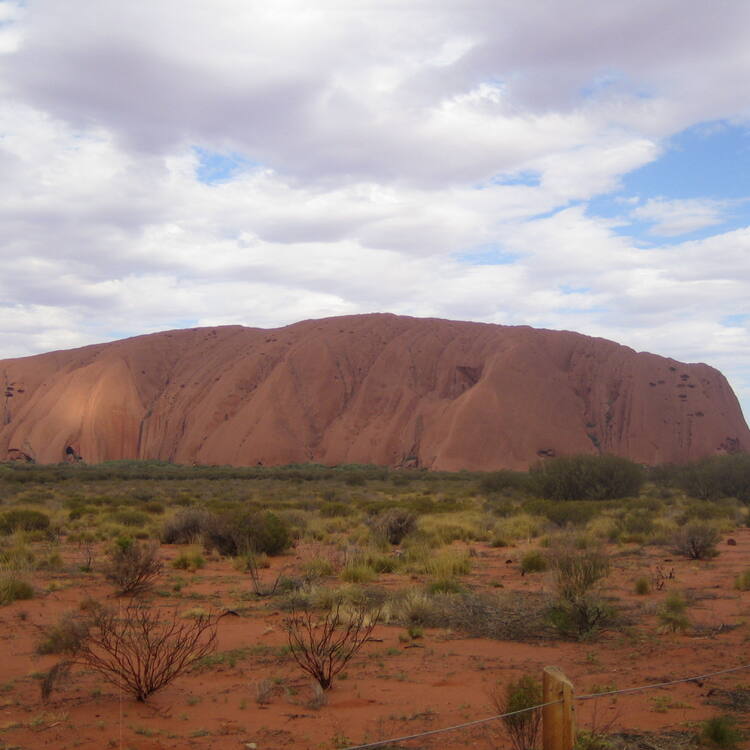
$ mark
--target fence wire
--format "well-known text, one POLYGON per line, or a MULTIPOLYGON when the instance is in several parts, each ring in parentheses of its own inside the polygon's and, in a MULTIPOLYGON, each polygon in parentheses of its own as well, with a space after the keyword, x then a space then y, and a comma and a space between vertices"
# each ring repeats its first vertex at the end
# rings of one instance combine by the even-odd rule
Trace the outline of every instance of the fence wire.
POLYGON ((394 743, 402 742, 419 738, 467 728, 491 722, 508 717, 540 709, 548 706, 562 703, 562 699, 554 701, 548 702, 534 706, 488 717, 448 727, 426 731, 406 736, 346 747, 344 750, 367 750, 394 743))
MULTIPOLYGON (((489 723, 515 715, 541 709, 548 706, 563 703, 562 699, 541 704, 460 724, 399 737, 346 747, 344 750, 370 750, 388 745, 440 734, 489 723)), ((717 676, 750 669, 749 664, 703 674, 630 688, 574 696, 574 700, 585 701, 610 696, 632 694, 649 690, 662 688, 678 684, 706 680, 717 676)))

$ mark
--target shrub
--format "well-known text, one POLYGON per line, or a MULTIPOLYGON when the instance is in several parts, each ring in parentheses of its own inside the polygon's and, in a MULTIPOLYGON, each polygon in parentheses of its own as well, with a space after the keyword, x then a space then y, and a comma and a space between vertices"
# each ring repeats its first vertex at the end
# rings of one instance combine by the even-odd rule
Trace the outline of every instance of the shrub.
POLYGON ((428 626, 433 623, 436 616, 436 605, 434 600, 426 593, 414 587, 400 593, 387 603, 385 611, 387 616, 386 620, 399 622, 407 625, 428 626))
POLYGON ((683 596, 678 592, 672 592, 667 597, 662 608, 659 612, 659 619, 661 623, 661 630, 665 632, 684 632, 689 628, 690 622, 686 612, 687 604, 683 596))
POLYGON ((182 674, 192 665, 214 650, 216 641, 216 619, 209 616, 199 616, 189 620, 180 619, 175 609, 167 616, 142 604, 131 602, 119 615, 115 610, 99 609, 94 612, 89 632, 79 645, 71 661, 61 663, 51 670, 42 684, 42 698, 48 698, 58 681, 73 664, 79 664, 96 672, 107 681, 142 702, 182 674))
POLYGON ((149 589, 153 584, 155 578, 161 573, 162 563, 158 555, 158 546, 157 542, 145 543, 138 543, 128 538, 119 538, 110 554, 110 558, 105 570, 105 577, 116 585, 118 595, 136 595, 149 589))
POLYGON ((750 501, 750 455, 743 453, 711 457, 680 467, 671 467, 667 472, 662 468, 662 479, 678 486, 691 496, 707 500, 715 500, 722 497, 734 497, 746 503, 750 501))
POLYGON ((173 568, 181 570, 187 570, 191 572, 197 571, 205 566, 205 560, 201 554, 197 552, 190 553, 186 552, 182 552, 171 564, 173 568))
POLYGON ((411 533, 416 527, 416 516, 411 512, 403 508, 392 508, 382 513, 370 520, 368 524, 375 535, 383 538, 393 545, 399 545, 407 535, 411 533))
POLYGON ((471 560, 468 554, 464 551, 447 550, 425 561, 424 566, 425 573, 439 579, 444 579, 456 576, 469 574, 471 571, 471 560))
POLYGON ((580 638, 586 637, 604 625, 612 613, 611 608, 606 605, 595 590, 596 584, 608 575, 610 567, 608 557, 601 549, 592 549, 579 550, 570 547, 559 547, 551 553, 551 562, 555 575, 555 584, 557 599, 549 614, 552 623, 562 634, 575 635, 580 638))
POLYGON ((598 500, 569 500, 565 502, 561 502, 536 498, 525 502, 523 507, 526 512, 545 517, 561 528, 571 525, 580 526, 587 523, 602 511, 602 502, 598 500))
POLYGON ((372 567, 366 563, 353 561, 346 565, 341 572, 341 580, 351 583, 368 583, 376 577, 376 574, 372 567))
POLYGON ((542 572, 547 570, 548 566, 547 557, 538 550, 532 550, 523 555, 521 559, 521 569, 523 573, 542 572))
POLYGON ((464 588, 459 581, 451 577, 440 577, 430 582, 427 586, 427 591, 431 594, 457 594, 463 592, 464 588))
POLYGON ((735 581, 734 588, 741 591, 745 591, 750 590, 750 570, 745 570, 740 574, 736 577, 735 581))
POLYGON ((90 625, 89 621, 76 616, 72 613, 65 613, 59 618, 58 622, 43 629, 43 637, 36 647, 36 652, 41 655, 56 654, 63 654, 74 655, 79 651, 83 640, 87 637, 90 625))
POLYGON ((34 598, 34 589, 28 582, 19 577, 17 573, 13 571, 0 572, 0 605, 8 604, 18 600, 27 600, 34 598))
POLYGON ((705 522, 697 521, 685 525, 677 531, 673 539, 673 548, 675 552, 691 559, 700 560, 713 558, 719 554, 716 546, 720 539, 720 534, 714 527, 705 522))
POLYGON ((651 586, 650 582, 648 578, 643 576, 636 579, 634 589, 636 594, 641 595, 645 595, 649 594, 651 590, 651 586))
POLYGON ((214 519, 214 515, 205 510, 196 508, 187 508, 180 511, 173 517, 165 522, 162 529, 161 538, 162 542, 169 544, 178 544, 193 543, 199 539, 208 525, 214 519))
POLYGON ((532 467, 530 474, 538 493, 543 497, 553 500, 599 500, 614 499, 637 495, 644 481, 644 472, 639 465, 625 458, 611 455, 578 455, 574 456, 549 459, 532 467))
POLYGON ((352 514, 352 509, 350 506, 342 502, 324 502, 320 508, 320 515, 325 518, 329 518, 344 517, 352 514))
POLYGON ((526 473, 509 470, 499 470, 501 471, 491 472, 484 475, 479 482, 479 491, 487 495, 491 494, 521 492, 527 490, 528 480, 528 476, 526 473))
POLYGON ((110 517, 113 522, 130 527, 142 527, 151 520, 150 516, 145 512, 133 509, 126 509, 128 508, 115 511, 110 517))
POLYGON ((330 689, 333 680, 368 640, 380 616, 380 611, 371 612, 364 606, 355 607, 345 614, 339 603, 326 611, 321 621, 309 610, 302 612, 293 610, 284 625, 292 655, 300 668, 314 678, 323 690, 330 689))
POLYGON ((506 714, 523 711, 514 715, 504 717, 503 722, 514 750, 535 750, 540 733, 542 716, 540 708, 529 712, 523 710, 542 704, 542 684, 529 675, 524 675, 516 681, 510 682, 502 692, 497 686, 491 697, 498 714, 506 714))
POLYGON ((725 715, 713 717, 702 723, 702 728, 701 737, 718 748, 734 748, 743 738, 743 734, 737 727, 737 721, 734 717, 725 715))
POLYGON ((303 566, 303 571, 304 577, 308 580, 313 580, 333 575, 334 570, 333 565, 330 560, 320 557, 316 557, 306 562, 303 566))
POLYGON ((204 531, 204 542, 208 549, 215 549, 224 556, 235 556, 248 553, 265 553, 269 555, 278 555, 291 546, 292 540, 288 524, 273 513, 242 512, 213 517, 204 531))
POLYGON ((9 534, 15 531, 47 531, 50 526, 50 518, 44 513, 39 511, 22 509, 5 512, 0 516, 0 533, 9 534))

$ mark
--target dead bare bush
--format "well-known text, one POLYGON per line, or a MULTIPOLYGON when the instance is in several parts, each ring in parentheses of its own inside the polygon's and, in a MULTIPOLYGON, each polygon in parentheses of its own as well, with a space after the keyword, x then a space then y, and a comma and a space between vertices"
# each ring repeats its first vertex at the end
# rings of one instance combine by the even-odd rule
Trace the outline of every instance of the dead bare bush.
POLYGON ((179 619, 177 609, 166 615, 139 602, 133 601, 119 611, 112 609, 100 609, 93 614, 88 634, 81 642, 72 658, 58 664, 48 674, 42 684, 42 697, 46 700, 60 680, 67 676, 72 666, 77 665, 93 670, 107 681, 142 702, 185 672, 191 665, 214 650, 216 641, 216 618, 208 615, 186 620, 179 619))
POLYGON ((256 596, 263 598, 273 596, 276 592, 282 579, 284 571, 283 569, 276 575, 272 582, 267 583, 263 583, 257 556, 251 553, 247 557, 246 568, 250 576, 253 590, 256 596))
POLYGON ((373 612, 363 605, 345 609, 338 603, 319 615, 310 610, 293 610, 284 623, 291 652, 301 669, 314 678, 323 690, 327 690, 331 687, 333 679, 356 654, 369 638, 380 617, 380 610, 373 612))

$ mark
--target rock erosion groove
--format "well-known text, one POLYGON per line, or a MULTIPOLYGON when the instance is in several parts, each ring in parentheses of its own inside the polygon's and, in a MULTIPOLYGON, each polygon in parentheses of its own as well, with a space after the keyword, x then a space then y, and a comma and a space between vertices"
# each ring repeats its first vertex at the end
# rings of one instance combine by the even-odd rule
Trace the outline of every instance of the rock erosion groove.
POLYGON ((141 458, 205 464, 268 465, 311 461, 328 464, 363 463, 448 470, 522 469, 546 456, 608 452, 648 464, 686 461, 717 453, 750 450, 750 434, 732 390, 720 372, 704 364, 685 364, 649 353, 638 353, 617 343, 569 332, 376 314, 305 321, 273 330, 232 326, 179 330, 1 362, 5 385, 3 415, 0 421, 0 459, 47 463, 141 458))

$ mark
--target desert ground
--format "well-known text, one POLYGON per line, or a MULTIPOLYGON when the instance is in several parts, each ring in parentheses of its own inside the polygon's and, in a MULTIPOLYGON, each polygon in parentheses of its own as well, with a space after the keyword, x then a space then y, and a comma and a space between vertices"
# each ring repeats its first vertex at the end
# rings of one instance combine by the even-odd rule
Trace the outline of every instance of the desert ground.
MULTIPOLYGON (((552 521, 517 490, 488 491, 476 475, 402 478, 352 475, 313 481, 218 479, 87 478, 70 469, 61 481, 13 481, 10 468, 3 476, 3 510, 30 509, 49 515, 54 532, 14 531, 2 539, 4 574, 29 583, 31 595, 0 606, 0 747, 20 749, 295 748, 342 748, 455 725, 498 714, 507 686, 525 675, 539 680, 545 666, 556 665, 572 680, 577 696, 605 694, 575 703, 582 748, 749 747, 731 732, 746 730, 750 696, 750 669, 621 696, 606 693, 739 667, 749 662, 750 589, 743 575, 750 569, 750 534, 744 505, 735 499, 707 502, 646 483, 637 498, 572 504, 578 518, 552 521), (247 556, 207 551, 199 538, 181 544, 161 542, 156 553, 163 566, 138 599, 152 611, 186 624, 210 616, 217 635, 215 648, 142 703, 78 659, 45 701, 39 687, 52 666, 71 656, 53 639, 55 625, 81 619, 98 606, 123 614, 130 601, 107 576, 116 540, 131 537, 138 546, 163 537, 166 524, 200 507, 219 513, 238 506, 272 510, 293 530, 290 546, 279 554, 253 556, 249 572, 247 556), (375 630, 325 691, 291 657, 287 634, 290 617, 304 609, 320 620, 338 602, 349 614, 361 606, 379 617, 375 630), (586 632, 560 624, 548 613, 560 595, 555 556, 571 552, 605 554, 609 570, 587 591, 604 615, 586 632), (716 530, 714 555, 694 560, 674 550, 674 534, 696 518, 716 530), (411 508, 416 525, 397 545, 373 538, 379 507, 411 508), (706 734, 706 721, 717 718, 731 728, 728 745, 706 734)), ((511 748, 502 720, 387 746, 393 748, 511 748)))

